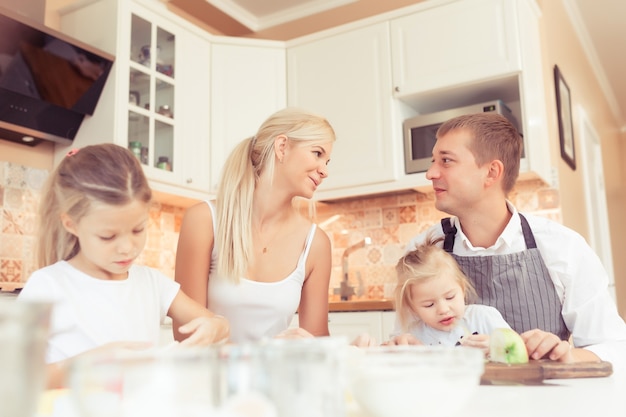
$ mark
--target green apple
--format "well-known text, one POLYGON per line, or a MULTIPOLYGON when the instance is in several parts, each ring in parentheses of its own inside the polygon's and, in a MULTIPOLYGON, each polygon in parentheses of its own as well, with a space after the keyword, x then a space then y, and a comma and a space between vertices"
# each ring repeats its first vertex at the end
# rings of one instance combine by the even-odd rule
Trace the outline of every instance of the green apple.
POLYGON ((524 341, 518 333, 509 328, 498 328, 493 330, 490 335, 489 348, 489 359, 493 362, 497 362, 511 364, 519 364, 528 363, 529 359, 527 350, 524 341))

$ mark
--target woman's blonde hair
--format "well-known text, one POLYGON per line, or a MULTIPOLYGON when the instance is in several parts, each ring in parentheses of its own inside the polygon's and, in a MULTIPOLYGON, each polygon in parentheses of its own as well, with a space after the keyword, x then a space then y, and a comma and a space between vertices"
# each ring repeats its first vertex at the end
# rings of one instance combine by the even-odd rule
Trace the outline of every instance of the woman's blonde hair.
POLYGON ((138 160, 129 149, 113 144, 98 144, 70 151, 47 179, 39 209, 39 219, 37 261, 38 268, 53 264, 61 260, 69 260, 79 252, 80 246, 78 239, 64 228, 61 219, 61 213, 67 213, 76 223, 88 212, 93 202, 99 202, 111 205, 124 205, 136 200, 149 203, 152 196, 151 190, 138 160))
POLYGON ((454 277, 462 289, 466 303, 476 294, 474 288, 453 257, 438 245, 444 238, 435 239, 431 236, 422 244, 400 258, 396 266, 397 280, 395 291, 395 299, 396 313, 403 332, 408 332, 410 325, 416 318, 412 308, 411 285, 446 275, 454 277))
POLYGON ((245 275, 252 256, 252 206, 255 187, 262 173, 267 172, 269 178, 273 178, 275 163, 274 143, 277 136, 285 135, 291 143, 302 146, 318 143, 326 143, 335 141, 334 130, 325 118, 300 109, 286 108, 271 115, 260 127, 255 136, 244 140, 235 147, 224 164, 216 203, 217 219, 215 243, 218 250, 218 270, 220 274, 236 282, 245 275))

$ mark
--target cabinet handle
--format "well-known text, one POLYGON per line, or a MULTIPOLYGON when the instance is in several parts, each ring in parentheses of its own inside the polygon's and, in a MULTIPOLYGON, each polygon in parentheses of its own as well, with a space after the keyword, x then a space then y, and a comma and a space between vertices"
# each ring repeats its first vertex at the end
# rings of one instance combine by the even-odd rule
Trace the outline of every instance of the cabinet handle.
POLYGON ((186 183, 189 184, 190 184, 194 181, 193 180, 192 178, 188 178, 187 180, 186 178, 186 183))

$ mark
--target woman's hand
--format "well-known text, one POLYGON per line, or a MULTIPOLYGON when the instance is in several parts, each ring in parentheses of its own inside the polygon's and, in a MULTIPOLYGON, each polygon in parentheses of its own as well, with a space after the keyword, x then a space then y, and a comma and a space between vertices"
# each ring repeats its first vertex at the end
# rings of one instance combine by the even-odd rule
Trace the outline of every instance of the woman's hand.
POLYGON ((311 338, 316 337, 306 330, 298 327, 299 328, 289 328, 275 336, 276 339, 294 339, 311 338))
POLYGON ((367 333, 363 333, 359 335, 351 342, 351 345, 362 348, 367 347, 378 346, 376 339, 367 333))
POLYGON ((405 333, 397 336, 392 337, 388 342, 383 343, 383 345, 423 345, 423 343, 419 340, 409 333, 405 333))
POLYGON ((207 345, 226 342, 229 336, 229 322, 222 316, 214 315, 211 317, 200 316, 183 325, 178 328, 179 333, 189 335, 179 344, 188 346, 195 345, 207 345))

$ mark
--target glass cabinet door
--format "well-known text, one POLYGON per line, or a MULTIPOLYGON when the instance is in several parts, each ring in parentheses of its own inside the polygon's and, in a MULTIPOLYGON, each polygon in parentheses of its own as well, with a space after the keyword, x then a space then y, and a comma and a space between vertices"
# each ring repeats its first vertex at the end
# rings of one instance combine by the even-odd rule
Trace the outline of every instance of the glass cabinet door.
POLYGON ((132 14, 131 25, 131 40, 129 74, 128 146, 141 161, 145 165, 167 171, 174 170, 175 150, 174 142, 175 116, 174 100, 175 94, 175 54, 176 42, 175 35, 136 14, 132 14))

